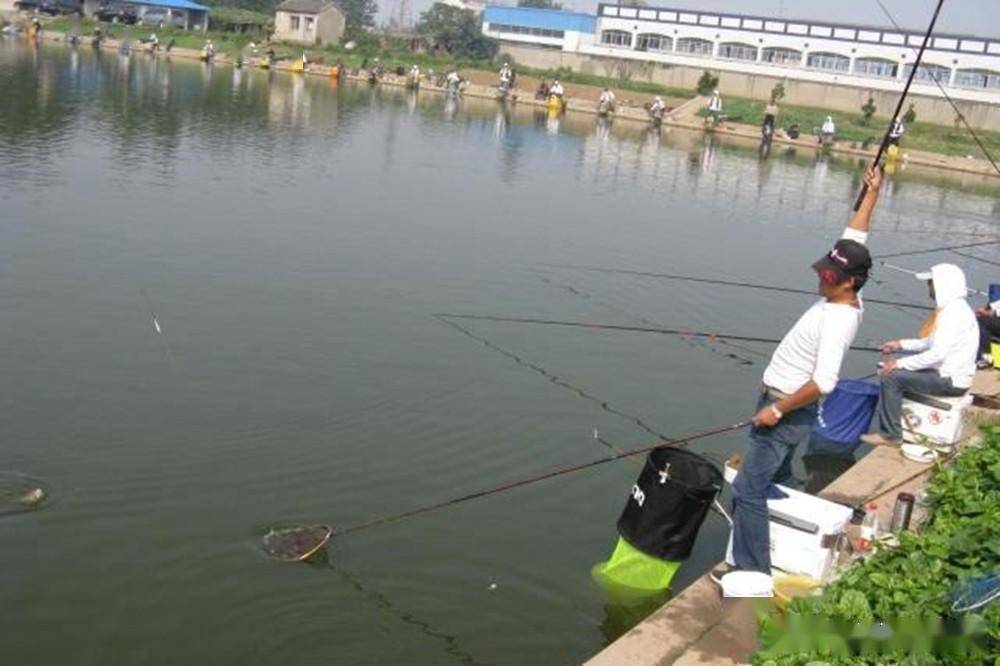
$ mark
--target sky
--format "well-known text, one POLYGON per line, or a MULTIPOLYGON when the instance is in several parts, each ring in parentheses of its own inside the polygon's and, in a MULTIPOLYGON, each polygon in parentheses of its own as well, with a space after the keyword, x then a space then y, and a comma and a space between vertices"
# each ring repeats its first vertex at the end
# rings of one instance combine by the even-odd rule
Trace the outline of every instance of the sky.
MULTIPOLYGON (((792 18, 797 18, 890 27, 890 23, 874 0, 646 0, 649 6, 668 7, 792 18)), ((945 0, 936 31, 1000 38, 1000 0, 945 0)), ((881 0, 888 10, 899 24, 906 28, 925 30, 936 5, 936 0, 881 0)), ((561 0, 565 8, 578 11, 595 12, 598 0, 561 0)), ((409 0, 414 18, 432 4, 434 0, 409 0)), ((384 16, 402 0, 378 0, 384 16)), ((489 0, 501 4, 515 4, 515 0, 489 0)))

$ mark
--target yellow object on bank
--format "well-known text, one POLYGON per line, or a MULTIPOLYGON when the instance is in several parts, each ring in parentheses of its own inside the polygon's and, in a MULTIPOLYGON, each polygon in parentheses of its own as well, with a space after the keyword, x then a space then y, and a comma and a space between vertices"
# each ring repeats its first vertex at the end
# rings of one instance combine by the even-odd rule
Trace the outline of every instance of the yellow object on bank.
POLYGON ((292 63, 290 70, 294 73, 301 73, 305 71, 305 64, 301 60, 297 60, 292 63))
POLYGON ((270 62, 270 58, 263 57, 258 59, 258 67, 262 69, 269 69, 271 65, 270 62))
POLYGON ((340 70, 339 66, 334 66, 329 69, 329 76, 332 78, 339 78, 340 70))
POLYGON ((886 156, 887 160, 898 160, 900 156, 900 148, 896 145, 890 145, 886 151, 886 156))
POLYGON ((821 587, 819 582, 809 577, 797 575, 779 575, 774 578, 773 588, 774 592, 773 601, 780 610, 784 611, 793 599, 799 597, 811 596, 821 587))
POLYGON ((547 102, 547 108, 550 110, 554 110, 561 111, 563 107, 563 103, 561 98, 556 95, 550 95, 547 102))
POLYGON ((991 358, 994 368, 1000 369, 1000 343, 992 342, 990 348, 991 354, 991 358))

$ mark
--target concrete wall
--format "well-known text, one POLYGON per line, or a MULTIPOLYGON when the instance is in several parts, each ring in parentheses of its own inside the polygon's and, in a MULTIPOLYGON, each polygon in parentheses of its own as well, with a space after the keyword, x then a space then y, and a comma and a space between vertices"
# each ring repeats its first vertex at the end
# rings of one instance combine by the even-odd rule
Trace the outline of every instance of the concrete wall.
POLYGON ((314 14, 280 11, 276 12, 275 19, 275 38, 280 41, 293 42, 311 45, 322 45, 339 42, 345 30, 345 20, 343 14, 338 10, 332 7, 328 7, 318 14, 314 14), (298 26, 293 28, 296 18, 298 26))
MULTIPOLYGON (((874 99, 879 116, 891 114, 899 100, 899 92, 870 89, 858 86, 794 80, 762 75, 714 70, 701 66, 672 65, 538 48, 504 41, 500 51, 511 54, 515 62, 529 67, 551 69, 566 67, 582 73, 615 77, 625 70, 633 80, 652 82, 671 87, 693 90, 703 72, 708 69, 720 77, 719 88, 722 94, 765 100, 776 83, 783 82, 787 93, 783 103, 824 108, 833 111, 858 113, 870 94, 874 99)), ((908 100, 914 104, 919 121, 950 125, 954 122, 955 112, 944 98, 916 94, 911 90, 908 100)), ((962 100, 954 100, 972 127, 1000 131, 1000 105, 962 100)))

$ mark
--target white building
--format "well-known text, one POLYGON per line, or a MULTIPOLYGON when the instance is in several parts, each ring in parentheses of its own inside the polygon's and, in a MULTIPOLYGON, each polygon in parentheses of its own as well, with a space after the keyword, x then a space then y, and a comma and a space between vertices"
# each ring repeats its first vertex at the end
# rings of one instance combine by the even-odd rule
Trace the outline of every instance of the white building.
MULTIPOLYGON (((508 48, 521 63, 541 67, 565 66, 598 73, 600 62, 634 62, 638 65, 662 65, 655 74, 657 82, 689 88, 705 68, 721 74, 723 93, 762 97, 776 80, 798 83, 787 101, 802 104, 822 96, 825 103, 855 110, 857 96, 882 93, 879 108, 887 109, 890 96, 902 90, 923 39, 922 33, 875 27, 639 6, 600 4, 596 16, 522 8, 488 6, 484 15, 483 33, 501 41, 501 51, 508 48)), ((944 101, 938 83, 954 99, 973 104, 969 111, 981 127, 1000 124, 1000 40, 973 36, 936 34, 931 40, 911 91, 916 96, 944 101)), ((950 108, 924 99, 925 118, 948 123, 954 115, 950 108)))

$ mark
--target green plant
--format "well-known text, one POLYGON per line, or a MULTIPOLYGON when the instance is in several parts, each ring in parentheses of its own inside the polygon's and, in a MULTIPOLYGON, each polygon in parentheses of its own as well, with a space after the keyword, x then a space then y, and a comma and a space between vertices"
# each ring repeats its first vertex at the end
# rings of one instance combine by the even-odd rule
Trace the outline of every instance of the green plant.
POLYGON ((916 121, 917 115, 915 108, 915 105, 911 103, 902 118, 903 122, 908 125, 912 125, 916 121))
POLYGON ((867 102, 861 107, 862 117, 861 124, 867 127, 870 123, 872 118, 877 111, 877 107, 872 96, 869 96, 867 102))
MULTIPOLYGON (((938 468, 927 488, 933 509, 932 518, 923 533, 903 532, 898 547, 884 549, 849 570, 820 597, 794 600, 787 616, 791 623, 818 620, 843 626, 867 626, 874 620, 922 621, 951 614, 950 591, 954 586, 976 576, 997 571, 1000 566, 1000 427, 993 426, 984 431, 984 441, 980 447, 966 451, 951 466, 938 468)), ((776 615, 768 616, 762 623, 762 641, 766 648, 756 655, 753 663, 780 666, 800 666, 823 658, 834 664, 865 665, 879 663, 919 664, 953 664, 994 663, 1000 653, 1000 603, 993 603, 972 616, 971 623, 985 631, 986 655, 924 655, 917 661, 902 652, 876 657, 853 656, 832 658, 834 653, 819 646, 790 654, 781 654, 783 635, 779 635, 780 624, 776 615)))
POLYGON ((706 70, 702 74, 697 83, 696 89, 699 94, 704 95, 709 95, 717 88, 719 81, 719 77, 706 70))
POLYGON ((784 98, 786 94, 785 87, 783 82, 778 82, 772 89, 770 96, 771 102, 775 104, 779 103, 784 98))

